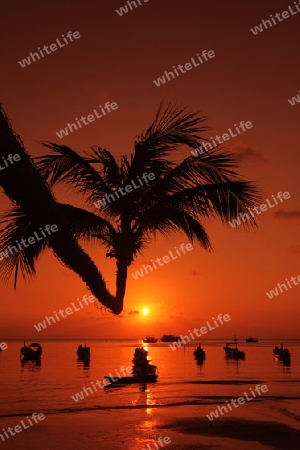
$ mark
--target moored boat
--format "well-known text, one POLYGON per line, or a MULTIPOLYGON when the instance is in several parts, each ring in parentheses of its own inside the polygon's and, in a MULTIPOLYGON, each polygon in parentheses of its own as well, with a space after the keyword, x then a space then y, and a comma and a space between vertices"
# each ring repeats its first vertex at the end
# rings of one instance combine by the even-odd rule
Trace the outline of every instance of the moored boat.
POLYGON ((286 347, 284 350, 283 345, 281 342, 281 346, 280 348, 276 346, 275 347, 273 350, 273 354, 281 361, 285 363, 290 363, 291 357, 289 350, 286 347))
POLYGON ((245 352, 242 351, 238 349, 238 344, 236 338, 235 341, 226 343, 225 347, 223 347, 224 350, 228 358, 237 359, 245 359, 245 352))
POLYGON ((202 361, 206 359, 206 352, 202 349, 201 344, 199 344, 195 351, 193 353, 194 356, 197 361, 202 361))
POLYGON ((145 340, 144 338, 143 341, 145 343, 156 343, 157 341, 158 340, 151 336, 146 336, 145 340))
POLYGON ((172 335, 164 335, 161 337, 161 341, 164 342, 174 342, 180 340, 180 336, 172 335))
POLYGON ((78 346, 77 353, 78 359, 83 360, 91 359, 90 358, 90 347, 87 347, 85 343, 84 348, 81 344, 78 346))
POLYGON ((24 340, 24 345, 21 349, 20 351, 22 360, 25 361, 29 360, 36 361, 40 359, 42 354, 42 348, 40 344, 38 343, 33 343, 28 346, 27 347, 24 340))
POLYGON ((104 378, 108 384, 106 387, 112 387, 116 385, 121 385, 141 383, 142 384, 156 382, 158 377, 157 372, 157 366, 150 364, 151 361, 147 359, 148 351, 143 348, 136 348, 134 354, 132 372, 132 376, 115 378, 111 376, 105 376, 104 378))
POLYGON ((257 343, 258 341, 258 339, 251 337, 247 338, 246 337, 246 342, 249 343, 257 343))

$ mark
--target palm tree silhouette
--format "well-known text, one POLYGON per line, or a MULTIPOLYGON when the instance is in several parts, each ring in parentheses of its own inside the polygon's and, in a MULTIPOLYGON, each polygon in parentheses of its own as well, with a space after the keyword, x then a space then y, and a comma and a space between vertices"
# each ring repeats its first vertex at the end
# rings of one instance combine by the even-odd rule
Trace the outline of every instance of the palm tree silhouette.
MULTIPOLYGON (((122 156, 119 163, 108 150, 93 146, 83 157, 67 146, 48 142, 41 144, 53 152, 36 159, 39 174, 31 161, 20 173, 22 184, 18 188, 12 183, 19 196, 12 197, 8 188, 7 193, 18 205, 4 217, 3 223, 9 222, 3 229, 3 236, 0 242, 0 251, 20 238, 28 238, 39 223, 56 223, 59 228, 59 242, 64 245, 64 235, 68 236, 69 247, 64 260, 55 243, 54 234, 1 262, 7 277, 15 270, 16 281, 19 267, 23 276, 35 275, 35 261, 46 247, 51 247, 58 258, 81 276, 101 303, 117 315, 122 311, 125 293, 128 268, 132 262, 146 247, 157 232, 167 235, 174 232, 184 232, 190 242, 197 241, 205 250, 212 250, 210 240, 201 219, 218 217, 224 224, 256 205, 261 198, 259 190, 251 182, 243 181, 235 169, 239 164, 235 156, 217 147, 196 157, 189 156, 177 164, 170 158, 174 152, 179 152, 183 146, 197 148, 207 127, 202 125, 206 118, 196 113, 169 103, 165 108, 162 103, 151 126, 136 139, 131 157, 122 156), (90 259, 77 243, 80 238, 104 245, 107 250, 106 256, 116 259, 117 268, 115 297, 110 294, 103 279, 90 259), (93 208, 93 212, 67 204, 56 203, 50 189, 59 183, 69 186, 76 192, 84 195, 87 207, 93 208), (121 195, 118 190, 136 182, 145 174, 154 173, 155 179, 121 195), (85 256, 93 266, 93 272, 87 277, 88 268, 83 267, 85 256), (51 205, 51 212, 41 195, 39 188, 51 205), (30 197, 32 190, 36 199, 33 206, 30 197), (100 199, 103 203, 100 209, 94 207, 100 199), (96 296, 95 289, 97 283, 101 285, 96 296), (72 264, 72 258, 78 258, 77 264, 72 264), (28 176, 34 172, 34 181, 28 176), (38 203, 42 211, 38 211, 38 203)), ((242 225, 246 228, 257 225, 252 217, 242 225)))
POLYGON ((20 270, 24 278, 35 275, 35 260, 44 248, 50 247, 58 259, 81 277, 99 301, 117 315, 121 312, 123 303, 119 302, 108 292, 104 281, 95 264, 79 245, 73 235, 61 211, 60 205, 56 202, 47 184, 43 180, 25 148, 19 136, 15 134, 0 103, 0 156, 6 158, 11 153, 20 155, 20 161, 0 171, 0 185, 14 206, 11 212, 4 215, 3 223, 9 222, 3 229, 0 241, 0 252, 9 245, 15 245, 16 241, 30 236, 41 227, 54 223, 58 226, 59 231, 50 235, 46 241, 39 241, 35 245, 31 245, 6 259, 0 258, 0 274, 3 279, 7 280, 15 270, 14 288, 20 270))

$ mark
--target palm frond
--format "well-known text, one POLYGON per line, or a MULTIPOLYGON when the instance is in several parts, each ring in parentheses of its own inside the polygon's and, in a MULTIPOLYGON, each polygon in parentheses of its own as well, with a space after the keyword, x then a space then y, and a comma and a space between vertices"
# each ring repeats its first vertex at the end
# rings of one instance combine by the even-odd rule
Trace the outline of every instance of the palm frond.
POLYGON ((210 250, 212 249, 209 237, 201 223, 189 214, 173 206, 169 203, 164 205, 158 205, 146 214, 135 224, 134 229, 135 235, 142 239, 143 236, 148 236, 157 232, 159 232, 163 235, 167 235, 170 233, 184 232, 192 244, 195 240, 199 242, 205 250, 210 250))
MULTIPOLYGON (((0 248, 0 252, 3 256, 0 262, 0 274, 6 282, 15 270, 14 285, 16 285, 19 272, 25 280, 26 280, 36 275, 35 262, 40 255, 49 245, 48 239, 39 234, 40 239, 33 244, 25 246, 21 244, 21 239, 27 239, 34 236, 34 232, 39 232, 32 224, 28 215, 23 212, 21 208, 14 208, 3 216, 1 224, 8 224, 1 229, 0 248), (8 249, 13 247, 18 251, 8 252, 8 249), (21 248, 18 246, 19 242, 21 248)), ((87 241, 100 242, 104 244, 110 252, 113 248, 117 233, 113 226, 106 220, 89 212, 71 205, 58 203, 57 205, 76 240, 81 238, 87 241)))
POLYGON ((77 239, 81 238, 88 242, 94 242, 99 239, 109 250, 112 248, 117 232, 110 222, 105 219, 83 209, 67 204, 58 203, 58 207, 65 219, 73 234, 77 239))
POLYGON ((7 281, 15 270, 14 282, 14 286, 16 289, 18 275, 20 271, 22 276, 26 280, 36 275, 35 262, 43 250, 48 247, 48 242, 46 238, 41 239, 30 245, 28 244, 22 245, 22 239, 26 240, 34 235, 37 231, 28 217, 21 208, 15 208, 3 216, 1 223, 2 225, 6 223, 8 224, 2 228, 0 234, 0 251, 5 253, 9 256, 4 258, 0 261, 0 276, 3 280, 7 281))
POLYGON ((162 103, 157 112, 155 119, 148 129, 135 141, 135 152, 132 156, 130 176, 134 177, 142 171, 155 171, 158 178, 168 173, 174 164, 163 158, 170 155, 174 150, 178 150, 179 146, 184 145, 194 148, 198 145, 200 139, 208 140, 198 134, 208 130, 208 127, 200 125, 206 120, 206 117, 199 117, 199 112, 187 112, 187 108, 182 108, 176 105, 170 103, 164 108, 162 103))
MULTIPOLYGON (((209 218, 213 218, 218 217, 223 223, 227 223, 231 220, 236 219, 240 213, 245 214, 249 214, 248 208, 252 208, 258 204, 254 200, 260 197, 256 188, 250 182, 240 181, 228 181, 220 184, 207 184, 188 189, 183 192, 174 194, 172 200, 178 207, 188 211, 192 214, 198 217, 203 216, 209 218)), ((243 224, 246 229, 252 226, 257 227, 255 219, 251 216, 250 222, 246 222, 243 224)))
MULTIPOLYGON (((104 195, 111 191, 105 180, 101 175, 88 161, 93 157, 89 154, 87 158, 82 157, 69 147, 64 145, 60 145, 49 142, 43 142, 41 145, 52 150, 55 154, 50 154, 35 158, 37 166, 42 177, 52 187, 59 182, 72 187, 78 192, 87 196, 87 201, 93 203, 99 199, 99 195, 104 195)), ((103 161, 105 154, 108 160, 108 150, 100 150, 98 147, 98 156, 102 151, 103 161)))
POLYGON ((113 188, 119 185, 122 181, 120 174, 119 167, 114 157, 108 150, 99 147, 93 146, 95 147, 91 147, 91 153, 89 154, 87 153, 88 157, 84 159, 89 163, 98 163, 102 166, 100 169, 101 176, 104 181, 106 186, 109 186, 113 188))

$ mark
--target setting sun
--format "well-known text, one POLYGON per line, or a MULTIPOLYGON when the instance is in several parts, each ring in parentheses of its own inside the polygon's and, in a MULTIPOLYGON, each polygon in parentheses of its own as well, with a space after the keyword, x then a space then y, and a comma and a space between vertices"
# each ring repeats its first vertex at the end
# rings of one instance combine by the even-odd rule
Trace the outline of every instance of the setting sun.
POLYGON ((143 316, 144 315, 148 315, 149 311, 148 308, 143 308, 142 311, 143 316))

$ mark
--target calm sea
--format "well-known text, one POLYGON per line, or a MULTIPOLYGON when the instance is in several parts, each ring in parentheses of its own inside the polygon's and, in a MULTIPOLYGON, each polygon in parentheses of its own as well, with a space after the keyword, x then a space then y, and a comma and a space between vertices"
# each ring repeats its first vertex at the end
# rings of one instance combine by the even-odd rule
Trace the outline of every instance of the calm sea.
POLYGON ((196 343, 174 351, 165 343, 148 344, 149 357, 159 370, 159 378, 157 383, 148 385, 148 396, 142 395, 140 385, 135 385, 107 390, 100 389, 76 403, 71 397, 98 380, 102 380, 105 375, 114 374, 123 366, 131 365, 135 347, 140 346, 142 341, 92 340, 86 342, 91 348, 91 359, 88 367, 77 361, 76 348, 82 342, 74 341, 40 341, 43 347, 42 364, 38 366, 31 362, 21 365, 19 357, 19 352, 23 342, 7 341, 8 349, 0 353, 0 379, 1 383, 0 404, 0 417, 16 416, 30 414, 35 411, 52 414, 58 414, 71 411, 108 410, 140 406, 144 408, 206 404, 220 404, 222 399, 239 397, 246 391, 250 396, 250 389, 257 384, 267 384, 268 390, 266 397, 280 399, 300 399, 300 340, 285 341, 284 345, 289 347, 291 354, 291 367, 286 367, 276 361, 272 354, 273 347, 281 342, 264 340, 256 344, 240 343, 239 348, 246 352, 246 360, 237 362, 226 360, 223 351, 224 340, 202 341, 202 345, 206 352, 207 360, 199 367, 193 357, 196 343))

